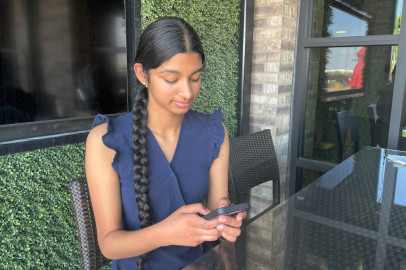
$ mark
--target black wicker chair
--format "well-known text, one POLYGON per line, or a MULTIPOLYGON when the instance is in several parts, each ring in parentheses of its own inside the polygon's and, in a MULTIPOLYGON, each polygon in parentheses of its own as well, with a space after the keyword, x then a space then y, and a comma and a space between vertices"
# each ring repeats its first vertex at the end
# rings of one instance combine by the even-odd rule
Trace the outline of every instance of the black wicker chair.
POLYGON ((250 189, 262 183, 272 180, 273 182, 273 206, 280 202, 280 180, 278 163, 270 130, 265 130, 230 139, 229 182, 229 192, 232 203, 238 203, 247 202, 249 199, 249 193, 250 189))
MULTIPOLYGON (((244 220, 242 227, 246 226, 264 214, 266 210, 275 207, 280 201, 280 180, 278 163, 270 130, 265 130, 230 139, 229 175, 229 193, 231 202, 235 204, 250 201, 250 191, 253 187, 272 180, 273 191, 272 204, 264 209, 258 214, 250 218, 244 220)), ((244 229, 237 240, 238 243, 235 255, 239 265, 245 265, 247 233, 244 229)))
POLYGON ((103 266, 108 264, 110 260, 104 257, 100 250, 97 239, 96 226, 86 178, 81 178, 70 181, 70 188, 71 198, 74 210, 78 232, 80 248, 82 259, 82 265, 83 269, 99 269, 103 266))

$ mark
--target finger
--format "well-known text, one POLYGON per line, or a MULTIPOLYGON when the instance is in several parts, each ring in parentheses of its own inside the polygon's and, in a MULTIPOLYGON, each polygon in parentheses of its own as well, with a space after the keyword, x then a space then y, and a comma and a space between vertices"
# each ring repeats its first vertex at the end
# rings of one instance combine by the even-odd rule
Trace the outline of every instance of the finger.
POLYGON ((218 219, 219 218, 214 218, 210 220, 207 220, 202 217, 198 220, 202 221, 199 224, 200 227, 206 230, 209 230, 217 227, 220 223, 218 219))
POLYGON ((241 232, 239 229, 239 232, 232 231, 232 233, 229 233, 225 231, 226 226, 225 225, 221 232, 221 236, 227 240, 231 242, 235 242, 236 241, 238 236, 239 236, 241 232))
POLYGON ((238 227, 234 227, 223 224, 221 224, 216 228, 222 233, 226 233, 228 234, 236 237, 240 235, 241 233, 241 229, 238 227))
POLYGON ((222 223, 220 223, 218 218, 214 218, 210 220, 208 220, 205 222, 206 228, 214 228, 221 224, 222 223))
POLYGON ((221 207, 225 207, 231 205, 231 201, 226 197, 224 197, 220 199, 219 204, 220 209, 221 207))
POLYGON ((247 217, 247 215, 246 211, 244 211, 239 213, 238 213, 235 218, 236 218, 237 221, 241 221, 247 217))
POLYGON ((218 240, 218 239, 221 235, 219 232, 218 235, 208 235, 202 236, 201 240, 202 242, 209 241, 214 241, 218 240))
POLYGON ((227 216, 223 215, 218 218, 219 223, 227 225, 234 227, 241 227, 242 223, 242 221, 241 220, 237 220, 236 217, 231 216, 227 216))
POLYGON ((198 231, 202 238, 201 239, 205 241, 213 241, 217 240, 220 236, 221 235, 221 231, 216 228, 218 227, 214 227, 214 228, 208 230, 202 229, 198 231))
POLYGON ((201 203, 195 203, 197 204, 192 204, 183 206, 178 210, 182 213, 200 213, 204 215, 210 213, 210 211, 204 207, 201 203))
POLYGON ((199 210, 198 214, 199 213, 203 215, 206 215, 210 213, 211 211, 208 209, 204 207, 203 209, 199 210))

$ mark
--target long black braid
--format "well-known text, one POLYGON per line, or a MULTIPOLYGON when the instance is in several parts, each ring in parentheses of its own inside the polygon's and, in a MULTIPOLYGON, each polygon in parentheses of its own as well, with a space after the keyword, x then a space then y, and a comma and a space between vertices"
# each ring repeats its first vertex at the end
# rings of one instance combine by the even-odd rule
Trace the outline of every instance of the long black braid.
MULTIPOLYGON (((169 59, 177 53, 196 52, 200 54, 203 65, 205 59, 202 45, 199 37, 195 30, 186 22, 181 19, 173 17, 164 17, 154 22, 147 27, 141 36, 139 41, 135 63, 142 64, 143 71, 149 76, 149 70, 158 68, 164 62, 169 59)), ((147 130, 148 110, 148 88, 140 83, 141 87, 134 101, 134 105, 132 118, 133 124, 133 139, 132 146, 134 166, 134 187, 136 195, 136 200, 138 207, 141 229, 152 225, 153 215, 149 197, 148 178, 147 130)), ((147 259, 147 254, 143 254, 138 261, 138 270, 142 269, 147 259)))
MULTIPOLYGON (((138 93, 135 99, 134 104, 132 117, 133 125, 133 135, 132 148, 134 164, 133 173, 134 171, 134 187, 136 195, 136 200, 138 207, 139 215, 139 219, 141 223, 141 229, 150 226, 152 223, 152 212, 150 204, 148 182, 148 165, 147 142, 147 126, 148 112, 147 108, 148 102, 148 91, 147 87, 143 86, 138 93)), ((138 261, 138 269, 142 268, 146 261, 146 254, 143 254, 138 261)))

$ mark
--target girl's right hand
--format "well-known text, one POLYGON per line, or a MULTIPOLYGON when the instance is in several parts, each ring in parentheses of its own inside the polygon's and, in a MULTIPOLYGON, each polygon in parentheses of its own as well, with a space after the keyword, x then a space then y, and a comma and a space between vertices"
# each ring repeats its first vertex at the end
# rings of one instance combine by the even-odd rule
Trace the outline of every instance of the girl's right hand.
POLYGON ((217 218, 208 221, 196 214, 198 213, 205 215, 211 212, 198 202, 197 204, 186 205, 181 207, 160 223, 161 228, 164 235, 164 241, 166 245, 196 246, 206 241, 216 241, 220 236, 220 231, 216 228, 220 224, 217 218))

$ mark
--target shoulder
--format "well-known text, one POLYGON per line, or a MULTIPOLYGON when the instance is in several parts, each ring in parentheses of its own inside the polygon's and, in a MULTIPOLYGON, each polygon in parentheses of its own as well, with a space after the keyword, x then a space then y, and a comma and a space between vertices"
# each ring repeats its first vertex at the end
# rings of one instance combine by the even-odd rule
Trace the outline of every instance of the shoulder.
POLYGON ((103 123, 98 125, 91 130, 88 135, 86 142, 86 148, 85 155, 86 165, 92 164, 94 162, 100 163, 100 159, 112 160, 114 153, 103 141, 103 137, 107 132, 107 123, 103 123))
POLYGON ((131 134, 132 130, 132 114, 130 111, 129 113, 123 114, 111 119, 110 119, 105 115, 100 114, 96 116, 93 122, 93 127, 92 132, 94 129, 96 134, 98 131, 96 130, 102 129, 108 133, 117 136, 130 132, 131 134), (97 127, 102 126, 102 128, 97 127))
POLYGON ((228 144, 228 133, 226 127, 223 122, 222 114, 220 109, 219 109, 210 114, 206 114, 190 110, 185 117, 189 127, 193 130, 192 136, 193 136, 194 140, 205 140, 208 145, 211 152, 211 158, 214 159, 218 157, 220 150, 221 145, 225 142, 228 144))
POLYGON ((101 141, 101 140, 104 134, 106 134, 107 130, 107 123, 102 123, 92 128, 88 135, 87 139, 87 143, 94 143, 98 141, 102 142, 101 141))
POLYGON ((112 149, 117 150, 119 143, 120 139, 128 134, 132 135, 132 126, 131 113, 126 113, 110 120, 107 116, 99 114, 95 117, 92 130, 89 133, 86 143, 88 148, 95 147, 99 147, 103 148, 106 147, 112 149))
POLYGON ((228 131, 226 126, 223 121, 221 124, 224 130, 224 140, 227 140, 227 143, 229 141, 228 137, 229 137, 228 131))
POLYGON ((107 148, 105 144, 103 141, 103 137, 108 133, 107 130, 107 123, 103 123, 94 127, 89 133, 87 137, 86 144, 86 152, 98 152, 104 150, 102 149, 107 150, 108 146, 107 148))
POLYGON ((131 133, 132 131, 132 112, 128 112, 130 113, 123 114, 117 117, 112 119, 110 122, 113 129, 113 132, 120 134, 131 133))

